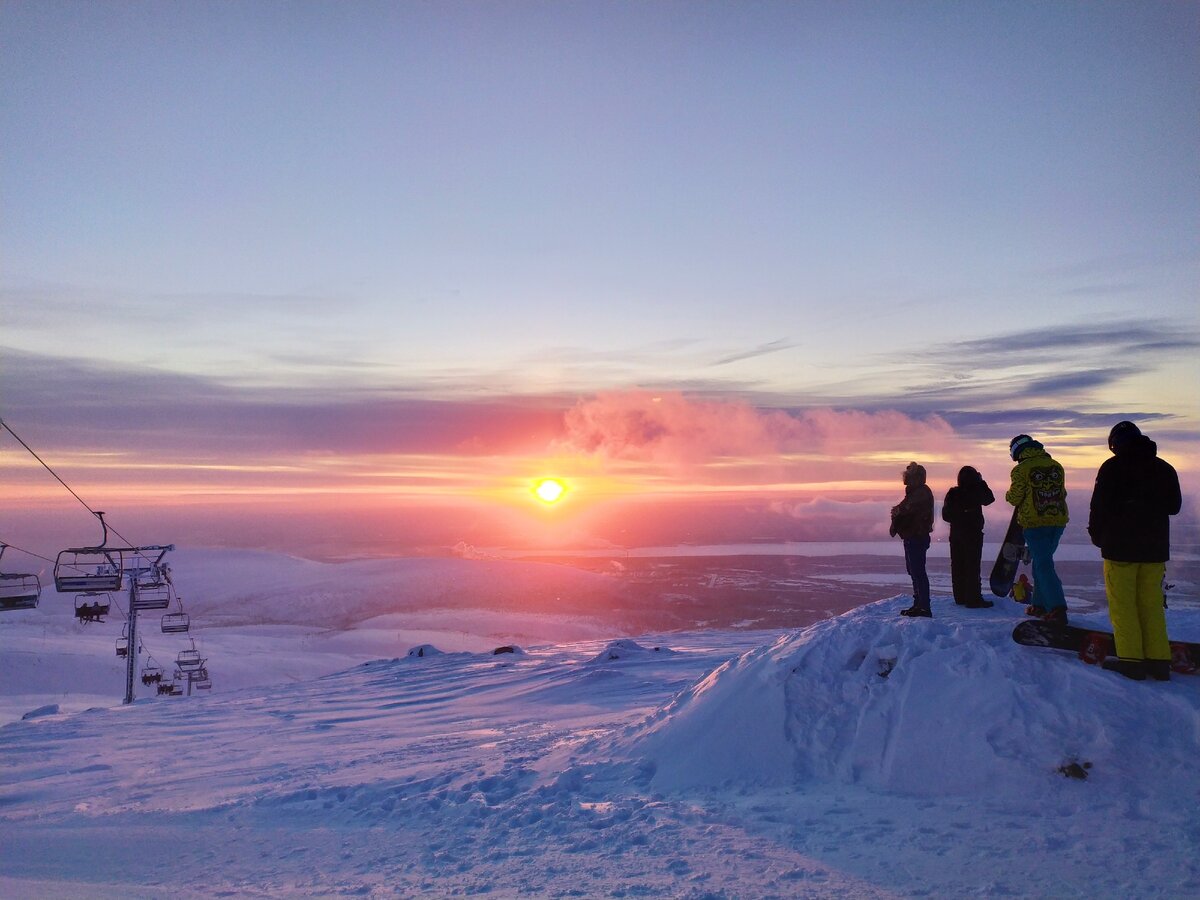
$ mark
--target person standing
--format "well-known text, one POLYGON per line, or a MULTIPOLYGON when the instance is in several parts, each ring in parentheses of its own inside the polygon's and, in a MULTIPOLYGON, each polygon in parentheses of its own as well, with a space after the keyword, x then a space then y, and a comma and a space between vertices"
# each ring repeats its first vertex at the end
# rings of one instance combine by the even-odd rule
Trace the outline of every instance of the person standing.
POLYGON ((915 462, 910 462, 901 477, 905 488, 905 498, 891 510, 891 524, 889 530, 890 536, 899 536, 903 541, 906 569, 912 580, 914 601, 912 606, 901 611, 901 615, 913 617, 932 617, 930 605, 930 590, 926 564, 927 553, 934 524, 934 500, 932 492, 926 483, 926 469, 915 462))
POLYGON ((983 598, 981 588, 981 561, 985 522, 982 507, 994 502, 994 494, 978 471, 970 466, 963 466, 958 473, 956 486, 950 488, 945 497, 942 508, 942 519, 950 525, 949 543, 950 547, 952 586, 955 603, 972 609, 993 607, 994 603, 983 598))
POLYGON ((1011 470, 1010 487, 1005 496, 1006 501, 1017 509, 1017 520, 1024 530, 1025 541, 1029 551, 1034 584, 1031 612, 1049 621, 1067 625, 1067 612, 1063 586, 1054 566, 1054 555, 1069 519, 1063 466, 1051 457, 1042 444, 1026 434, 1019 434, 1010 441, 1010 456, 1017 465, 1011 470))
POLYGON ((1113 455, 1098 470, 1089 512, 1088 531, 1092 543, 1102 550, 1105 586, 1118 659, 1104 661, 1104 667, 1140 681, 1149 675, 1159 680, 1168 680, 1171 654, 1165 619, 1163 585, 1169 553, 1169 517, 1180 512, 1182 500, 1178 476, 1171 464, 1157 456, 1157 445, 1131 421, 1121 421, 1111 429, 1107 443, 1113 455))

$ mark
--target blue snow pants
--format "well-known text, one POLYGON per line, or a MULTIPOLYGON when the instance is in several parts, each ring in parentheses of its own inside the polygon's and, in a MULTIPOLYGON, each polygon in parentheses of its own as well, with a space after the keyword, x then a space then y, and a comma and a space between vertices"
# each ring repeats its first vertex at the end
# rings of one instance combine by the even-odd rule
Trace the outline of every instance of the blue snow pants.
POLYGON ((1047 611, 1066 607, 1062 583, 1055 569, 1053 557, 1065 529, 1061 526, 1044 526, 1024 529, 1026 545, 1029 549, 1034 586, 1032 602, 1033 606, 1047 611))
POLYGON ((914 606, 928 610, 930 606, 930 587, 926 564, 927 552, 930 546, 931 540, 929 535, 916 538, 905 538, 903 542, 906 569, 912 580, 913 588, 914 606))

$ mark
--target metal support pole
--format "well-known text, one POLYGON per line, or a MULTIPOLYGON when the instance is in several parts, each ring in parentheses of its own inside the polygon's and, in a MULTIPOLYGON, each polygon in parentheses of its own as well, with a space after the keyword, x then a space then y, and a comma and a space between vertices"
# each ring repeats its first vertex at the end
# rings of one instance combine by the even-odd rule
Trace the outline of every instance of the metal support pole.
POLYGON ((127 657, 126 690, 124 704, 131 704, 134 700, 134 682, 138 653, 137 624, 137 575, 133 573, 130 577, 129 607, 128 618, 128 650, 127 657))

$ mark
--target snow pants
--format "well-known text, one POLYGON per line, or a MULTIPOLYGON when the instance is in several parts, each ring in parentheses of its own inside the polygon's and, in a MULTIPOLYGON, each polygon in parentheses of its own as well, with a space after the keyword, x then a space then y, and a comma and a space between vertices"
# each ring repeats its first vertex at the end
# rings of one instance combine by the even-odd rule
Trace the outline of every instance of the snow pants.
POLYGON ((1165 563, 1139 563, 1104 560, 1104 578, 1110 618, 1113 628, 1117 655, 1124 659, 1170 660, 1171 655, 1165 618, 1162 582, 1165 575, 1165 563))
POLYGON ((1060 526, 1044 526, 1024 529, 1026 545, 1029 549, 1034 586, 1032 605, 1040 609, 1049 610, 1066 607, 1062 583, 1055 569, 1053 557, 1065 529, 1060 526))
POLYGON ((912 580, 914 595, 914 607, 930 610, 930 588, 926 565, 927 552, 931 542, 929 535, 917 538, 907 538, 903 540, 906 569, 912 580))
POLYGON ((953 530, 949 538, 952 585, 954 600, 959 605, 976 602, 982 600, 981 581, 981 559, 984 535, 982 531, 961 534, 953 530))

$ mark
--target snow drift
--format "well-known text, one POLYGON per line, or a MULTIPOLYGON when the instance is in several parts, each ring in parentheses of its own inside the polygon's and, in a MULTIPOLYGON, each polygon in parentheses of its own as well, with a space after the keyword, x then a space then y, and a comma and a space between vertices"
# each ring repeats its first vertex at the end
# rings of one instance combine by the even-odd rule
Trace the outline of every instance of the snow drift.
MULTIPOLYGON (((980 614, 958 610, 931 620, 899 618, 897 603, 890 599, 823 622, 728 662, 623 736, 613 747, 618 755, 644 759, 656 787, 670 789, 740 785, 795 787, 814 778, 915 795, 966 795, 989 793, 1035 798, 1045 787, 1047 774, 1070 762, 1091 762, 1093 777, 1112 783, 1136 784, 1140 792, 1168 801, 1178 786, 1178 771, 1190 769, 1200 754, 1200 720, 1195 677, 1177 676, 1172 684, 1132 683, 1059 652, 1015 646, 1010 637, 1019 609, 1011 606, 980 614)), ((1177 637, 1200 631, 1196 610, 1171 610, 1172 633, 1177 637)), ((1104 616, 1092 615, 1090 623, 1104 630, 1104 616)))

